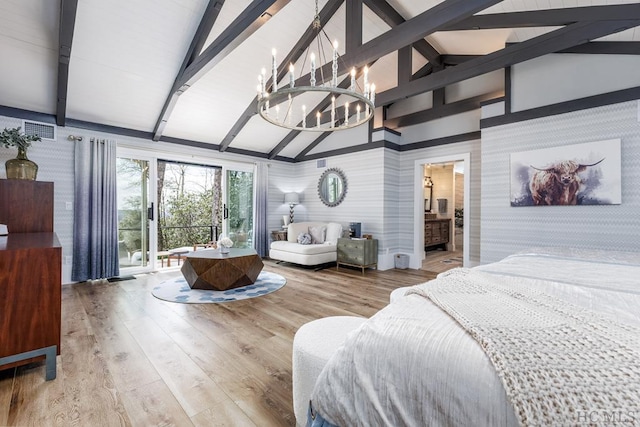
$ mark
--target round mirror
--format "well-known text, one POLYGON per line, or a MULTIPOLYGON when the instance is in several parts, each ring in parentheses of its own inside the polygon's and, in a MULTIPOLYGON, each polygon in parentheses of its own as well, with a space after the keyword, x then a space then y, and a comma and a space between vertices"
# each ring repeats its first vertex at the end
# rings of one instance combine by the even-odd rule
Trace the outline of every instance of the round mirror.
POLYGON ((336 168, 329 168, 321 176, 318 183, 318 191, 319 197, 324 204, 330 207, 338 206, 345 198, 347 190, 347 181, 343 172, 336 168))

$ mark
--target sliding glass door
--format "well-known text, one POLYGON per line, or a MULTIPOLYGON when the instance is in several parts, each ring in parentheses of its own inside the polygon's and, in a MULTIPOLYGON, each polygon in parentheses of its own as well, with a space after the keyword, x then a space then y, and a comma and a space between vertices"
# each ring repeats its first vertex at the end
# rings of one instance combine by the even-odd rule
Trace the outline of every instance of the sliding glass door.
POLYGON ((154 222, 154 198, 151 189, 150 175, 154 164, 151 160, 132 156, 119 156, 116 163, 117 171, 118 215, 118 238, 120 270, 123 274, 151 270, 150 260, 154 259, 155 251, 153 227, 154 222))
POLYGON ((120 268, 122 274, 131 274, 156 270, 165 267, 171 261, 170 267, 177 266, 181 258, 173 254, 185 254, 196 246, 217 240, 223 235, 232 238, 235 247, 253 247, 254 201, 253 164, 221 164, 193 163, 193 156, 167 155, 160 156, 140 150, 119 147, 117 163, 118 205, 118 233, 120 253, 120 268))
POLYGON ((248 170, 226 169, 226 183, 225 187, 226 199, 224 207, 225 233, 234 243, 234 247, 246 248, 253 247, 253 227, 254 199, 253 170, 248 170))
POLYGON ((170 160, 158 159, 157 189, 158 205, 158 251, 170 251, 176 248, 187 248, 217 240, 221 228, 222 214, 222 167, 188 163, 170 160))

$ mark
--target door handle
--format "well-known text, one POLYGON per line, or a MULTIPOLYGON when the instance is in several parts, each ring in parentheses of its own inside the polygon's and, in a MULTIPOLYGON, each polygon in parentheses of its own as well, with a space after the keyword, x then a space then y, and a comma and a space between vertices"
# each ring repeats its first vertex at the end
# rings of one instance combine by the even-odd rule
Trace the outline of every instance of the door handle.
POLYGON ((229 211, 226 204, 224 204, 223 207, 223 219, 228 219, 229 215, 229 211))
POLYGON ((154 219, 154 204, 152 201, 151 205, 152 206, 148 208, 148 214, 147 212, 148 217, 148 221, 149 220, 153 221, 154 219))

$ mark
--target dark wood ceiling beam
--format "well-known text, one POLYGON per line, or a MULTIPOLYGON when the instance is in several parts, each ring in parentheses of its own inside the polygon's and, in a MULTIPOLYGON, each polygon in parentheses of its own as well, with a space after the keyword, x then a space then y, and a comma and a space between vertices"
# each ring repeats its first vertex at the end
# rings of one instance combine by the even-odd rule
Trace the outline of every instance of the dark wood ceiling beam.
POLYGON ((273 159, 303 131, 299 130, 292 130, 278 143, 276 147, 269 152, 267 156, 268 159, 273 159))
POLYGON ((69 65, 73 39, 78 0, 62 0, 61 3, 59 27, 59 41, 58 64, 57 89, 56 122, 58 126, 65 126, 66 122, 69 65))
MULTIPOLYGON (((346 54, 342 56, 338 66, 338 75, 344 74, 353 67, 359 68, 370 62, 386 55, 425 37, 445 27, 461 20, 475 13, 502 1, 500 0, 446 0, 434 7, 399 25, 379 36, 362 45, 355 54, 346 54)), ((310 75, 306 74, 295 81, 295 85, 300 86, 308 86, 310 81, 310 75)), ((330 76, 332 63, 322 65, 321 72, 330 76)))
POLYGON ((587 7, 564 8, 530 11, 479 15, 471 16, 457 23, 448 26, 442 31, 512 28, 519 28, 553 26, 564 26, 575 22, 632 19, 640 16, 639 4, 625 4, 623 5, 591 6, 587 7))
POLYGON ((195 61, 200 54, 213 27, 226 0, 209 0, 209 2, 194 36, 186 57, 181 68, 181 74, 184 69, 195 61))
POLYGON ((288 4, 290 0, 253 0, 251 4, 200 54, 177 76, 154 129, 154 140, 158 140, 178 100, 178 97, 222 60, 270 19, 275 14, 288 4))
POLYGON ((202 76, 208 72, 223 59, 267 22, 272 17, 286 6, 291 0, 254 0, 196 59, 193 63, 188 66, 179 82, 179 86, 190 86, 202 76))
POLYGON ((462 63, 466 62, 470 60, 479 58, 483 56, 484 55, 442 55, 442 62, 446 65, 458 65, 462 63))
POLYGON ((302 161, 306 155, 316 147, 333 132, 329 131, 321 133, 313 142, 312 142, 294 158, 297 163, 298 161, 302 161))
POLYGON ((397 80, 398 84, 402 84, 410 81, 412 77, 412 50, 411 46, 407 46, 398 50, 397 63, 397 80))
MULTIPOLYGON (((185 70, 197 57, 201 51, 212 28, 220 12, 225 0, 210 0, 203 15, 178 72, 172 88, 176 87, 185 70)), ((166 99, 153 131, 153 140, 158 141, 161 137, 170 115, 177 102, 179 94, 172 90, 166 99)))
POLYGON ((559 53, 597 54, 629 55, 640 55, 640 42, 610 42, 602 41, 600 42, 591 42, 559 51, 559 53))
POLYGON ((346 3, 346 33, 345 52, 349 53, 357 50, 362 44, 363 16, 363 0, 348 0, 346 3))
MULTIPOLYGON (((365 5, 370 9, 388 25, 392 28, 407 21, 385 0, 364 0, 365 5)), ((429 43, 426 40, 422 39, 413 43, 413 47, 424 57, 430 62, 434 64, 440 64, 440 53, 429 43)))
POLYGON ((376 98, 376 105, 381 106, 391 104, 397 101, 487 73, 515 64, 565 49, 636 26, 640 23, 636 20, 618 21, 580 22, 567 26, 517 44, 508 46, 503 49, 484 56, 438 72, 381 93, 376 98))
MULTIPOLYGON (((283 61, 278 72, 279 79, 281 79, 288 70, 288 64, 295 63, 314 40, 317 33, 311 24, 306 30, 296 44, 290 51, 283 61)), ((222 152, 226 151, 235 138, 254 115, 257 114, 257 97, 255 97, 249 104, 220 143, 219 150, 222 152)), ((320 20, 322 28, 331 19, 343 2, 345 0, 329 0, 319 13, 320 20)), ((271 79, 267 82, 266 87, 271 87, 271 79)))
POLYGON ((412 75, 412 80, 418 79, 423 77, 432 73, 434 69, 433 64, 429 63, 427 63, 412 75))
POLYGON ((487 101, 505 96, 501 90, 490 93, 462 100, 447 104, 439 105, 434 104, 433 108, 385 120, 384 126, 392 129, 396 129, 423 123, 437 119, 479 109, 481 107, 481 103, 487 101))

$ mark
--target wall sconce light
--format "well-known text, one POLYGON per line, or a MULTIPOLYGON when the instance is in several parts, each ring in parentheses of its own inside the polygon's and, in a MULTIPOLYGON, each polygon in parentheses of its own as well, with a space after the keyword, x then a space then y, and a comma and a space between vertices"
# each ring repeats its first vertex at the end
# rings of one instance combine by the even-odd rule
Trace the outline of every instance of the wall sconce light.
POLYGON ((434 184, 430 177, 431 176, 426 176, 424 180, 424 187, 429 189, 429 194, 428 199, 425 199, 425 212, 431 212, 432 207, 433 187, 434 184))

